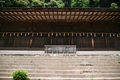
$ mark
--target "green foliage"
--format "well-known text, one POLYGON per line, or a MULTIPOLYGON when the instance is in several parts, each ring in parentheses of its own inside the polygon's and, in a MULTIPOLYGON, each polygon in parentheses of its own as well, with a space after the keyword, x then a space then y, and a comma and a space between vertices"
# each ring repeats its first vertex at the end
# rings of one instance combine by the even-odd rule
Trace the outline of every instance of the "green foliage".
POLYGON ((64 2, 65 6, 63 7, 71 7, 71 1, 73 0, 61 0, 64 2))
POLYGON ((12 0, 4 0, 3 4, 5 8, 6 7, 13 7, 14 6, 13 2, 15 1, 12 0))
POLYGON ((101 0, 92 0, 97 3, 101 0))
POLYGON ((40 80, 42 79, 37 79, 40 80))
POLYGON ((63 8, 64 6, 64 4, 62 0, 50 0, 50 2, 46 3, 45 6, 49 8, 51 7, 54 8, 63 8))
POLYGON ((13 70, 12 77, 13 75, 13 80, 30 80, 28 77, 28 73, 26 71, 22 70, 15 70, 14 72, 13 70))
POLYGON ((111 3, 111 7, 109 8, 118 8, 117 4, 115 3, 111 3))
POLYGON ((107 0, 101 0, 99 3, 100 7, 108 7, 106 8, 110 7, 110 2, 107 0))
POLYGON ((46 3, 45 2, 45 6, 49 8, 52 7, 57 7, 56 0, 50 0, 50 2, 46 3))
POLYGON ((71 7, 79 7, 84 8, 89 7, 89 0, 72 0, 71 7))
POLYGON ((94 80, 92 77, 90 80, 94 80))
POLYGON ((32 0, 31 2, 31 6, 34 7, 44 7, 44 3, 45 4, 43 0, 32 0))
POLYGON ((4 6, 2 4, 2 0, 0 0, 0 7, 4 6))
POLYGON ((91 7, 100 7, 104 8, 102 7, 109 8, 116 8, 120 7, 120 0, 113 0, 115 1, 111 0, 0 0, 0 7, 25 7, 29 8, 30 7, 36 7, 51 8, 57 8, 72 7, 84 8, 91 7))
POLYGON ((62 8, 66 5, 61 1, 63 0, 58 0, 57 3, 56 3, 58 8, 62 8))
POLYGON ((14 0, 15 5, 19 7, 29 7, 30 2, 28 1, 30 0, 14 0))
POLYGON ((95 4, 94 5, 95 7, 99 7, 99 1, 101 0, 93 0, 95 4))

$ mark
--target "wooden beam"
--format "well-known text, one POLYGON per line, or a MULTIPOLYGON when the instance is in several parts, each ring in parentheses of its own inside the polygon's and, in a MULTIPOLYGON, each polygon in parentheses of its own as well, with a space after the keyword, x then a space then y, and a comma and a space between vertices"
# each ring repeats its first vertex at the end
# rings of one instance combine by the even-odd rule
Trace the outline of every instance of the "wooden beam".
POLYGON ((80 10, 78 16, 76 20, 78 20, 80 15, 80 10))
POLYGON ((104 15, 102 12, 103 17, 102 15, 101 18, 98 20, 102 21, 104 17, 105 14, 106 16, 107 12, 104 12, 104 15))
POLYGON ((47 20, 47 18, 45 12, 43 12, 44 14, 45 20, 47 20))
POLYGON ((9 13, 9 16, 10 16, 15 20, 19 20, 19 18, 13 15, 13 17, 10 13, 11 12, 7 12, 9 13))
POLYGON ((115 16, 110 20, 114 20, 112 21, 117 20, 120 18, 120 16, 115 16))
POLYGON ((68 17, 67 12, 66 10, 65 19, 67 22, 67 15, 68 17))
POLYGON ((41 18, 43 21, 43 18, 41 14, 41 12, 39 12, 41 18))
POLYGON ((15 43, 16 39, 15 41, 15 36, 13 36, 13 47, 17 47, 15 45, 16 41, 15 43))
POLYGON ((57 13, 57 20, 59 20, 58 17, 58 10, 57 13))
POLYGON ((4 12, 0 12, 0 17, 4 20, 12 20, 7 16, 6 16, 4 12))
POLYGON ((71 19, 71 12, 72 14, 71 10, 70 13, 68 21, 72 20, 71 19))
POLYGON ((85 10, 82 15, 81 20, 83 19, 85 12, 85 10))
POLYGON ((56 11, 51 12, 53 13, 53 20, 51 21, 55 21, 55 16, 54 12, 56 11))
POLYGON ((75 11, 73 17, 74 15, 73 20, 74 22, 76 14, 76 13, 75 11))
POLYGON ((34 20, 36 21, 41 20, 36 16, 39 16, 35 13, 38 12, 42 12, 45 14, 41 14, 41 16, 42 18, 40 19, 44 20, 49 21, 47 20, 51 18, 46 19, 48 18, 45 16, 50 16, 48 17, 52 16, 54 21, 55 20, 57 19, 57 22, 58 20, 62 20, 58 18, 59 15, 58 14, 58 12, 61 12, 62 14, 60 15, 62 16, 60 17, 65 16, 65 20, 62 21, 66 21, 66 17, 68 21, 72 21, 71 20, 74 22, 75 20, 78 21, 79 21, 78 19, 80 16, 82 16, 81 20, 82 21, 86 21, 86 17, 88 21, 94 20, 98 21, 102 20, 100 21, 110 20, 108 21, 119 20, 116 18, 120 18, 119 16, 120 16, 119 11, 120 13, 120 10, 116 9, 115 10, 111 9, 112 10, 108 9, 76 9, 78 8, 70 9, 69 8, 63 9, 57 9, 53 8, 47 9, 39 8, 41 9, 33 9, 29 8, 31 9, 24 8, 26 9, 21 8, 17 8, 15 9, 0 9, 0 13, 4 12, 2 13, 5 13, 1 15, 4 15, 0 17, 2 17, 2 19, 8 20, 12 20, 16 21, 14 20, 24 21, 25 19, 29 21, 30 20, 34 20), (52 14, 46 14, 44 13, 49 11, 50 12, 51 10, 52 14), (13 14, 7 14, 6 15, 6 11, 7 13, 12 12, 13 14), (83 17, 82 15, 80 15, 81 12, 85 12, 83 13, 83 17), (113 17, 111 18, 113 19, 110 19, 111 17, 109 16, 115 16, 113 17), (71 13, 69 14, 67 14, 67 12, 69 12, 71 13), (97 14, 99 11, 101 14, 97 14), (66 14, 63 14, 64 11, 65 13, 66 11, 66 14), (80 13, 78 14, 75 13, 77 12, 78 12, 80 13), (71 17, 72 15, 73 17, 73 18, 72 20, 71 17), (18 12, 22 12, 22 14, 21 14, 18 12), (106 12, 108 14, 102 14, 105 13, 106 12), (53 16, 57 16, 58 17, 57 18, 55 17, 53 16), (73 12, 74 12, 74 14, 71 14, 73 12), (92 12, 93 14, 89 14, 92 12), (15 14, 13 13, 17 13, 19 14, 15 14), (93 13, 97 12, 96 14, 93 13), (56 14, 53 13, 56 12, 56 14), (87 13, 87 14, 84 13, 88 12, 87 13), (7 16, 8 18, 8 19, 6 18, 7 16), (69 18, 69 19, 67 18, 68 16, 69 18), (115 14, 112 13, 114 12, 115 14), (75 17, 78 16, 77 18, 75 17), (89 15, 89 19, 88 17, 89 15), (96 17, 97 15, 97 19, 96 17), (25 13, 27 14, 24 14, 25 13), (34 13, 36 14, 33 14, 34 13), (93 17, 90 17, 91 16, 93 17))
POLYGON ((94 37, 92 35, 91 39, 92 43, 92 48, 94 51, 94 37))
POLYGON ((53 42, 53 35, 51 35, 50 39, 50 43, 52 46, 53 42))
POLYGON ((112 21, 117 18, 114 16, 112 16, 110 20, 111 21, 112 21))
POLYGON ((27 20, 29 20, 28 17, 27 18, 23 12, 21 12, 23 17, 27 20))
POLYGON ((8 20, 9 22, 11 19, 6 16, 2 16, 2 14, 0 18, 1 18, 1 21, 7 20, 6 21, 8 20))
POLYGON ((7 16, 6 12, 4 12, 5 16, 9 18, 11 19, 9 20, 15 20, 9 16, 7 16))
MULTIPOLYGON (((31 21, 34 20, 29 16, 28 12, 26 12, 28 16, 31 21)), ((31 14, 30 11, 29 13, 31 14)))
POLYGON ((112 11, 111 13, 109 12, 110 13, 106 15, 109 16, 104 20, 107 20, 111 18, 111 15, 112 11))
POLYGON ((90 12, 88 12, 88 16, 87 17, 86 15, 84 20, 86 20, 86 19, 89 15, 90 12))
POLYGON ((73 46, 73 36, 71 36, 71 43, 73 46))
POLYGON ((48 10, 49 21, 53 21, 52 20, 50 16, 50 12, 48 10))
MULTIPOLYGON (((33 20, 37 20, 34 16, 32 12, 32 10, 30 13, 32 17, 33 18, 35 19, 33 20)), ((34 13, 35 13, 35 12, 34 11, 34 13)))
MULTIPOLYGON (((102 14, 102 11, 101 14, 97 15, 99 14, 92 14, 93 17, 94 16, 109 16, 106 14, 102 14)), ((22 14, 11 14, 11 16, 22 16, 22 14)), ((84 14, 84 16, 87 16, 85 17, 90 16, 91 16, 89 13, 91 12, 87 11, 88 13, 88 14, 84 14)), ((117 14, 111 14, 113 15, 109 15, 112 16, 120 16, 117 14)), ((75 16, 73 15, 79 16, 79 14, 71 14, 71 16, 75 16)), ((28 16, 28 14, 24 14, 24 16, 28 16)), ((29 16, 33 16, 33 14, 29 14, 29 16)), ((62 14, 62 16, 66 16, 66 14, 62 14)), ((48 14, 51 16, 53 16, 53 14, 48 14)), ((73 12, 71 11, 64 11, 67 12, 73 12)), ((9 16, 9 14, 6 14, 6 16, 9 16)), ((41 14, 41 16, 44 16, 44 14, 41 14)), ((57 14, 54 14, 54 16, 57 16, 57 14)), ((70 16, 70 14, 67 14, 67 16, 70 16)), ((58 11, 53 11, 57 13, 58 11)), ((17 12, 17 13, 19 12, 15 11, 13 12, 17 12)), ((29 11, 32 12, 34 11, 29 11)), ((7 10, 6 12, 8 12, 7 10)), ((37 10, 36 12, 38 12, 37 10)), ((26 12, 27 12, 27 11, 26 10, 26 12)), ((48 12, 48 11, 47 10, 47 12, 48 12)), ((49 10, 49 12, 50 12, 50 11, 49 10)), ((60 12, 61 11, 59 11, 59 12, 60 12)), ((63 11, 62 10, 62 12, 63 12, 63 11)), ((22 11, 22 13, 23 13, 23 12, 22 11)), ((76 13, 76 12, 75 11, 75 13, 76 13)), ((94 12, 93 11, 93 13, 94 13, 94 12)))
POLYGON ((30 20, 36 20, 36 19, 32 13, 32 11, 29 12, 30 14, 27 15, 32 19, 30 20), (31 17, 30 15, 31 14, 31 17))
MULTIPOLYGON (((16 18, 18 19, 16 20, 20 20, 18 21, 23 20, 25 19, 20 16, 15 16, 15 14, 14 16, 15 12, 12 12, 13 16, 16 18)), ((15 13, 20 14, 18 12, 15 13)), ((12 15, 11 14, 11 16, 12 16, 12 15)))
POLYGON ((32 37, 30 37, 30 48, 32 48, 32 37))
POLYGON ((38 12, 35 12, 35 15, 38 19, 39 20, 41 19, 37 16, 40 16, 36 13, 38 12))
MULTIPOLYGON (((96 17, 98 13, 97 11, 96 13, 92 19, 93 22, 96 17)), ((91 16, 93 16, 92 14, 91 16)))

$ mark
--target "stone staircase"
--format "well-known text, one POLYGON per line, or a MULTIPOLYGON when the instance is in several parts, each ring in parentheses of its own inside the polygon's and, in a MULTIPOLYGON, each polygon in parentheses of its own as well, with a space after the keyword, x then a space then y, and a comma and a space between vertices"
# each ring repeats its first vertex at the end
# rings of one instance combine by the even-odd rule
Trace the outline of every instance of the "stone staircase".
POLYGON ((120 55, 118 54, 107 54, 109 55, 103 54, 89 54, 85 55, 79 54, 35 54, 37 55, 31 54, 0 54, 0 80, 12 80, 12 78, 11 73, 15 70, 20 69, 28 71, 29 76, 28 77, 32 80, 39 80, 37 79, 46 80, 120 80, 120 62, 119 64, 120 59, 120 55))

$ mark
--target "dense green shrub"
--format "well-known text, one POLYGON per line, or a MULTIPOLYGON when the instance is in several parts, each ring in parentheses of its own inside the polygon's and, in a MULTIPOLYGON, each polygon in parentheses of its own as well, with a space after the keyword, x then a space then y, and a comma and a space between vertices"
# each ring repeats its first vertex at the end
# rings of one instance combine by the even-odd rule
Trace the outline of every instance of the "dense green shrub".
POLYGON ((104 8, 119 8, 120 6, 120 0, 0 0, 0 7, 25 7, 29 8, 32 7, 36 7, 51 8, 59 8, 70 7, 85 8, 91 7, 104 8))
POLYGON ((81 7, 82 8, 89 7, 90 0, 89 2, 89 0, 72 0, 71 7, 81 7))
POLYGON ((31 6, 34 7, 44 7, 44 0, 32 0, 31 2, 31 6))
POLYGON ((112 4, 111 2, 111 7, 109 8, 118 8, 117 4, 113 2, 112 4))
POLYGON ((30 3, 29 0, 14 0, 14 4, 18 7, 28 7, 30 3))
POLYGON ((31 80, 28 78, 28 74, 27 71, 21 70, 15 70, 14 72, 13 70, 12 77, 13 75, 13 80, 31 80))

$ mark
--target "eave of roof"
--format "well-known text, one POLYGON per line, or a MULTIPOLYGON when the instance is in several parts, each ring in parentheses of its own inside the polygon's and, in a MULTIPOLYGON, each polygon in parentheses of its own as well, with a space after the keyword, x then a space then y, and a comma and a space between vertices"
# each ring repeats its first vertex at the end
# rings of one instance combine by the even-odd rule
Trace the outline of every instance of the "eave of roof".
POLYGON ((75 22, 84 21, 113 21, 120 22, 120 9, 116 9, 100 8, 0 8, 0 20, 3 21, 47 21, 51 22, 58 21, 75 22))

